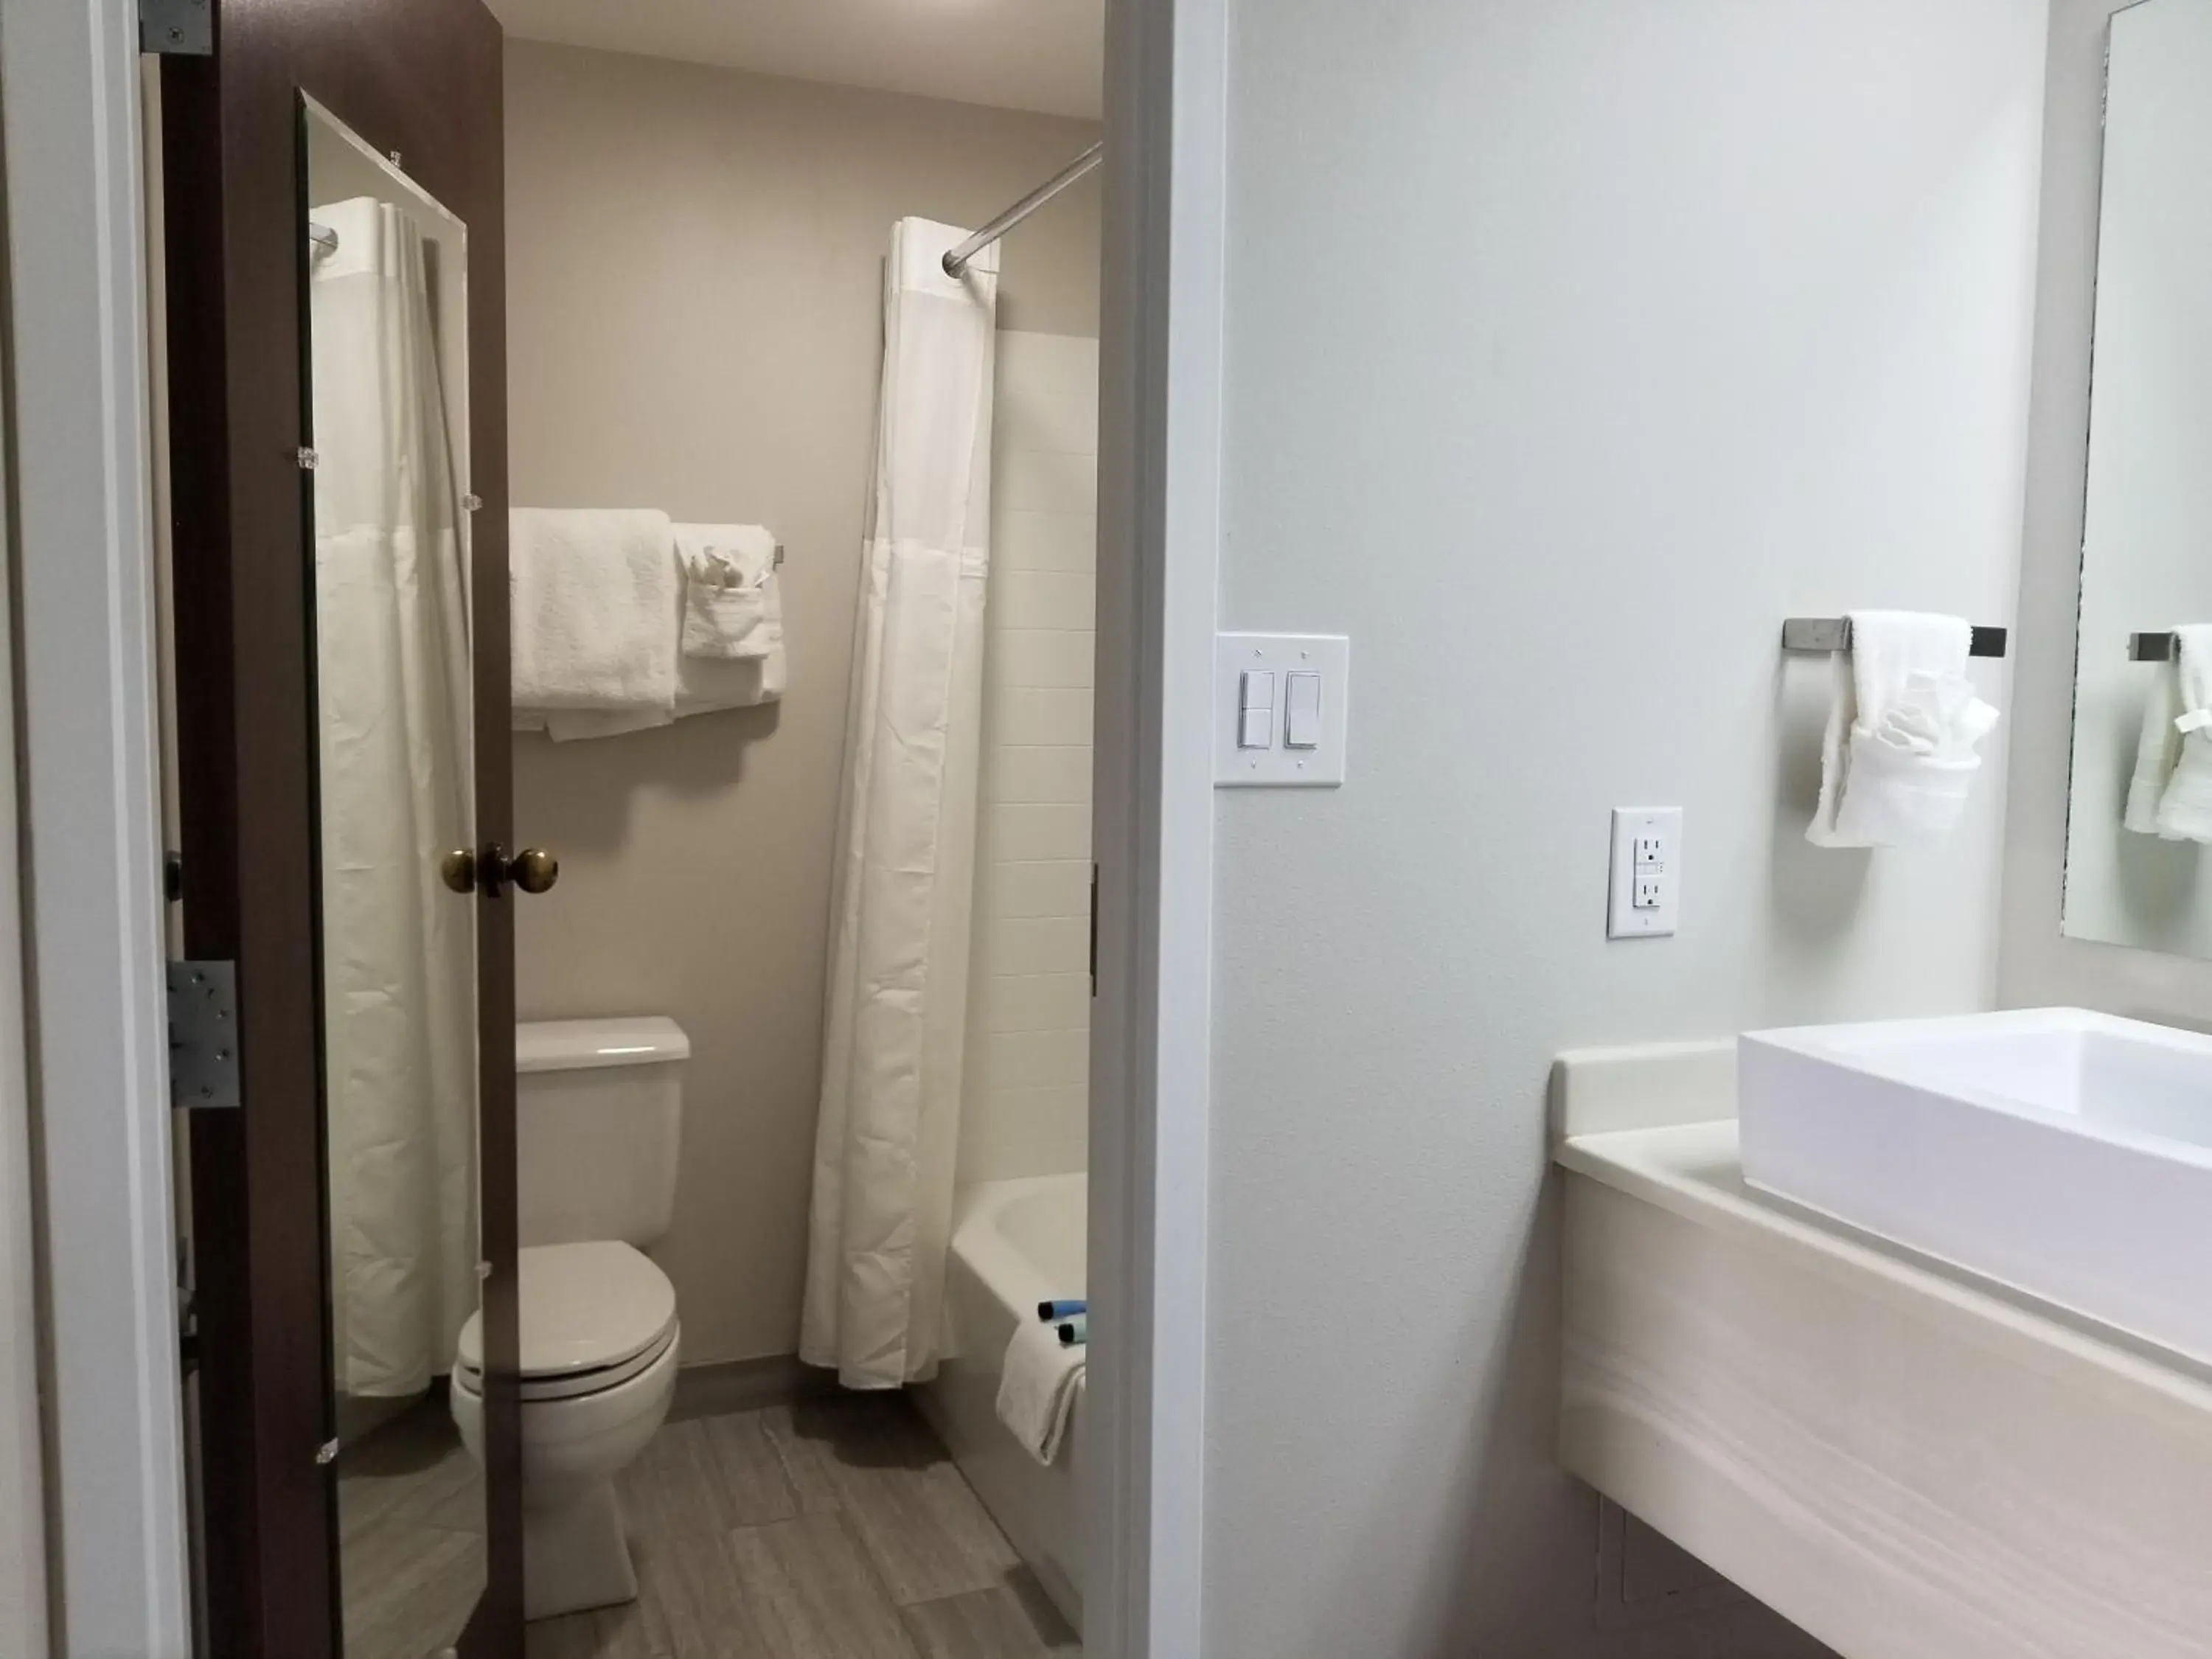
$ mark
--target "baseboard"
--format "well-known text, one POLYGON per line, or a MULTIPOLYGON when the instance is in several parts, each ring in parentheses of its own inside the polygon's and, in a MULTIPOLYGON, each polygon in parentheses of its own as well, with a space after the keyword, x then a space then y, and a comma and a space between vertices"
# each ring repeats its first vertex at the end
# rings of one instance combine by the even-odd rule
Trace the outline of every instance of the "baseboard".
POLYGON ((679 1369, 669 1420, 729 1414, 824 1397, 837 1391, 834 1374, 802 1364, 795 1356, 774 1356, 763 1358, 685 1365, 679 1369))

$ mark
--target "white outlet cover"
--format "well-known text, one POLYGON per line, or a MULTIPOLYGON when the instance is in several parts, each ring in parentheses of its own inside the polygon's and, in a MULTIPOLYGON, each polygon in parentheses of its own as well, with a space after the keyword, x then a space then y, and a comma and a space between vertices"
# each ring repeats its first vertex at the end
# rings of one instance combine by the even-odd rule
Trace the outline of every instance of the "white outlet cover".
POLYGON ((1677 932, 1682 877, 1682 811, 1680 808, 1616 808, 1613 813, 1607 936, 1614 939, 1671 936, 1677 932), (1660 842, 1661 856, 1656 872, 1638 870, 1637 842, 1655 836, 1660 842), (1658 878, 1658 903, 1640 908, 1636 902, 1639 875, 1658 878))
POLYGON ((1218 634, 1216 699, 1212 712, 1217 787, 1334 787, 1345 782, 1348 702, 1349 640, 1344 635, 1218 634), (1285 674, 1315 672, 1321 675, 1321 740, 1311 749, 1290 749, 1284 742, 1285 674), (1269 745, 1263 749, 1243 748, 1239 742, 1239 692, 1244 672, 1272 670, 1279 675, 1269 745))

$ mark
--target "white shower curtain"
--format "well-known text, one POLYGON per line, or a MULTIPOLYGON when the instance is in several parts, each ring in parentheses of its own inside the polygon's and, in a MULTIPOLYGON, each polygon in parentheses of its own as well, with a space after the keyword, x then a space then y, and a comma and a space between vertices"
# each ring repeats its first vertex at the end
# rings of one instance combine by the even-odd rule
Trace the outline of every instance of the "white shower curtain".
POLYGON ((887 268, 884 356, 872 526, 866 544, 856 631, 833 910, 825 1051, 801 1356, 855 1389, 890 1389, 932 1375, 938 1362, 963 1064, 976 821, 997 271, 995 249, 986 251, 959 280, 945 274, 940 258, 966 232, 910 218, 896 226, 887 268))
POLYGON ((473 841, 469 645, 463 539, 422 235, 414 222, 394 207, 366 198, 314 209, 312 218, 338 233, 336 251, 315 255, 312 286, 318 711, 320 736, 321 895, 335 1376, 342 1392, 370 1397, 413 1395, 452 1366, 459 1328, 477 1302, 476 988, 473 906, 442 889, 439 855, 473 841))

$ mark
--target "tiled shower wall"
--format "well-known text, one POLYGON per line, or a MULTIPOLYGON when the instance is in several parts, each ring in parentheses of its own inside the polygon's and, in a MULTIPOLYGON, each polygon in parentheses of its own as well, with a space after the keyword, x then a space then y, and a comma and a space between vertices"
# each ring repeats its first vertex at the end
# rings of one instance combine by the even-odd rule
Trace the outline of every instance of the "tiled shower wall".
POLYGON ((962 1182, 1074 1172, 1085 1168, 1090 995, 1088 973, 1097 479, 1097 342, 1086 337, 1006 331, 999 336, 994 439, 993 513, 981 761, 982 807, 959 1172, 962 1182))

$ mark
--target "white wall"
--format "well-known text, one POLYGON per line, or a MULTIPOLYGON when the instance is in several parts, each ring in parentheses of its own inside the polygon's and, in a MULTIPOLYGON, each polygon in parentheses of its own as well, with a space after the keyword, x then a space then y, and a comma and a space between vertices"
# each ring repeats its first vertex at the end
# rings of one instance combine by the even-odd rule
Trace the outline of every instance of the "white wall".
POLYGON ((2197 0, 2151 0, 2114 18, 2097 267, 2095 367, 2083 550, 2065 928, 2075 938, 2212 955, 2212 859, 2202 846, 2126 832, 2120 823, 2154 669, 2127 660, 2128 635, 2212 620, 2212 9, 2197 0))
MULTIPOLYGON (((2019 545, 2045 8, 2032 0, 1684 1, 1284 0, 1239 11, 1232 51, 1223 627, 1346 630, 1353 640, 1350 782, 1340 793, 1224 793, 1218 800, 1206 1588, 1207 1659, 1798 1654, 1808 1645, 1755 1607, 1639 1632, 1591 1626, 1593 1504, 1555 1468, 1556 1224, 1546 1198, 1544 1097, 1550 1060, 1569 1045, 1720 1033, 1772 1022, 1972 1009, 1992 1000, 2002 757, 1994 757, 1955 844, 1928 856, 1815 852, 1806 844, 1824 666, 1778 660, 1781 619, 1884 604, 2009 619, 2019 545), (1681 935, 1609 946, 1603 938, 1608 808, 1676 803, 1687 811, 1681 935)), ((1984 693, 2003 702, 2002 671, 1983 665, 1984 693)))
POLYGON ((1089 337, 1002 331, 997 340, 992 521, 981 780, 981 798, 969 1018, 957 1170, 962 1182, 1073 1172, 1086 1167, 1090 1010, 1089 944, 1097 470, 1098 343, 1089 337))

